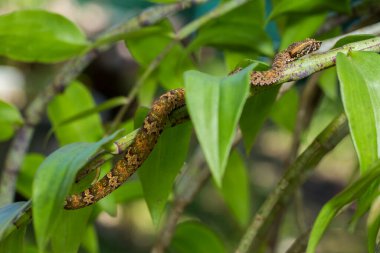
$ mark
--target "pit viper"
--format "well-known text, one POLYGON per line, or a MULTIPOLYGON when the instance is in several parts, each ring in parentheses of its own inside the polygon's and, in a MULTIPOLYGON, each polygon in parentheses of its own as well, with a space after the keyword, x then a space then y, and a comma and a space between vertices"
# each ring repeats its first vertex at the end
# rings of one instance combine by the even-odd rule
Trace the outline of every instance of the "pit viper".
MULTIPOLYGON (((132 144, 128 147, 126 152, 122 159, 118 160, 112 169, 106 175, 83 192, 66 197, 64 209, 76 209, 91 205, 109 194, 125 182, 142 164, 147 158, 154 147, 159 137, 165 126, 171 112, 181 107, 185 106, 185 91, 182 87, 177 89, 171 90, 161 96, 154 102, 150 111, 144 120, 143 125, 139 130, 132 144)), ((279 81, 288 63, 313 52, 320 48, 321 42, 314 39, 307 39, 302 41, 293 43, 286 49, 275 56, 271 69, 264 71, 252 71, 250 75, 250 82, 252 86, 261 86, 272 85, 279 81)), ((234 73, 240 70, 232 72, 234 73)))

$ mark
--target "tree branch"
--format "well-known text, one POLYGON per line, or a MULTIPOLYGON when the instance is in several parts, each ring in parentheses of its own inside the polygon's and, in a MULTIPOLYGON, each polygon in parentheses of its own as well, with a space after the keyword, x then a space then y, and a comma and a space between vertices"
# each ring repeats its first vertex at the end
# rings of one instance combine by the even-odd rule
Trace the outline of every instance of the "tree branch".
POLYGON ((342 114, 335 119, 318 136, 312 143, 298 158, 289 168, 277 186, 267 198, 258 211, 251 224, 242 238, 238 247, 235 253, 247 253, 251 245, 260 234, 264 233, 270 223, 275 217, 281 206, 286 204, 295 191, 302 182, 307 171, 315 167, 324 156, 330 151, 349 133, 346 116, 342 114))
POLYGON ((139 15, 129 20, 117 27, 111 29, 100 35, 88 53, 82 57, 76 58, 68 62, 63 66, 62 70, 56 77, 31 103, 25 112, 25 125, 18 130, 13 139, 8 151, 0 183, 0 207, 13 201, 15 193, 15 186, 21 163, 29 145, 34 132, 34 128, 41 120, 45 112, 46 107, 49 101, 56 95, 63 91, 94 58, 97 51, 102 51, 108 49, 109 45, 123 38, 128 33, 133 32, 147 25, 155 23, 180 10, 187 8, 192 5, 204 2, 206 0, 186 0, 181 2, 169 5, 157 6, 150 8, 139 15))

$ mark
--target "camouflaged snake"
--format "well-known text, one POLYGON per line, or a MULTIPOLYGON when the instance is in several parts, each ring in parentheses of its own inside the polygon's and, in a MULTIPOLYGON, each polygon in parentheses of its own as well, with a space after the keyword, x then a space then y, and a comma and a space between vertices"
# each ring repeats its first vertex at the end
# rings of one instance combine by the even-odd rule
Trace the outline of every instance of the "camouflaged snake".
MULTIPOLYGON (((78 209, 95 203, 102 198, 109 194, 121 185, 138 169, 147 158, 152 150, 165 126, 171 112, 185 105, 185 90, 182 88, 170 90, 170 91, 162 95, 154 102, 150 111, 144 121, 133 142, 128 148, 123 158, 117 161, 111 171, 107 173, 104 177, 82 192, 68 196, 65 201, 64 209, 78 209)), ((313 39, 307 39, 303 41, 293 43, 285 50, 277 54, 274 59, 271 70, 263 71, 253 71, 250 75, 250 82, 252 86, 262 86, 275 84, 282 76, 283 72, 286 67, 286 64, 319 49, 322 43, 313 39)), ((233 72, 238 72, 239 69, 233 72)))

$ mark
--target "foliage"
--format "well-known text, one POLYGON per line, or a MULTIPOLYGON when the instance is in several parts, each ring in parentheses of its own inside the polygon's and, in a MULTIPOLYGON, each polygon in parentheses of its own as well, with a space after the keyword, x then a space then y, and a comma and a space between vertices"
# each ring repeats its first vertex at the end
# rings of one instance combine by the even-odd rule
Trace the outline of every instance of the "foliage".
MULTIPOLYGON (((298 82, 286 91, 280 84, 267 87, 250 87, 251 71, 264 71, 270 68, 270 61, 278 49, 284 49, 292 42, 315 36, 327 44, 329 39, 347 32, 342 28, 353 20, 365 23, 360 17, 351 15, 355 7, 347 0, 328 1, 324 0, 275 0, 271 1, 257 0, 222 1, 203 16, 195 18, 177 31, 169 14, 180 9, 177 1, 151 0, 163 6, 155 5, 136 18, 109 29, 91 41, 78 25, 64 16, 43 9, 17 10, 0 16, 0 53, 3 63, 20 64, 62 64, 63 79, 53 67, 49 75, 58 77, 35 97, 28 97, 33 102, 21 111, 9 102, 0 101, 0 142, 14 140, 6 159, 13 161, 17 153, 20 166, 4 165, 4 171, 14 167, 20 171, 14 189, 25 201, 19 201, 0 207, 0 252, 56 252, 77 252, 81 248, 87 252, 99 252, 100 248, 94 225, 95 220, 104 212, 113 215, 121 215, 118 206, 127 206, 142 200, 146 203, 155 229, 158 247, 168 248, 169 252, 230 252, 240 243, 241 253, 248 252, 253 239, 248 236, 252 233, 267 239, 269 223, 273 220, 279 222, 296 190, 300 190, 306 169, 292 181, 273 189, 273 199, 264 194, 260 186, 252 184, 251 153, 256 154, 260 133, 275 125, 288 133, 293 132, 294 144, 287 159, 290 164, 303 163, 301 159, 311 152, 335 147, 341 139, 332 144, 325 137, 343 135, 338 128, 326 127, 320 136, 310 122, 326 117, 330 120, 342 110, 346 115, 354 148, 359 162, 360 175, 326 203, 318 214, 310 235, 306 253, 314 253, 333 220, 346 206, 357 202, 350 227, 367 218, 368 252, 375 252, 376 239, 380 226, 378 190, 379 184, 380 126, 380 71, 379 41, 380 28, 372 35, 348 36, 330 45, 333 60, 316 56, 305 57, 298 66, 308 77, 321 66, 337 66, 298 82), (132 179, 93 206, 73 211, 63 209, 65 195, 86 189, 97 178, 106 174, 132 141, 148 110, 144 107, 163 91, 181 87, 185 89, 186 107, 170 113, 167 125, 150 155, 132 179), (117 96, 100 103, 88 84, 91 77, 80 76, 86 65, 84 59, 92 60, 95 52, 103 53, 119 41, 129 50, 131 59, 139 65, 136 84, 126 97, 117 96), (33 132, 32 128, 38 128, 43 111, 51 127, 41 143, 52 139, 56 141, 55 151, 50 154, 42 154, 31 151, 26 154, 17 149, 18 142, 31 142, 23 134, 33 132), (185 208, 190 202, 192 210, 200 208, 194 199, 209 177, 208 169, 214 184, 207 184, 216 194, 206 201, 208 210, 183 214, 185 208), (315 94, 305 98, 308 86, 319 82, 322 99, 314 99, 315 94), (261 201, 262 196, 266 204, 274 199, 273 208, 252 215, 252 211, 261 201), (221 218, 210 218, 207 213, 214 208, 226 210, 221 218), (101 113, 120 107, 118 114, 112 119, 102 118, 101 113), (351 51, 354 45, 368 45, 367 52, 351 51), (339 21, 343 15, 348 22, 333 27, 325 25, 339 21), (171 218, 177 223, 181 215, 188 219, 179 223, 174 230, 171 218), (307 147, 306 134, 318 144, 307 147), (257 227, 248 225, 251 218, 254 225, 261 218, 264 225, 257 227), (236 235, 229 237, 227 226, 232 226, 236 235), (82 172, 86 177, 82 180, 75 180, 82 172), (36 241, 25 240, 32 234, 36 241), (306 147, 301 155, 301 143, 306 147), (335 108, 327 112, 327 105, 335 108), (205 157, 197 155, 200 149, 205 157), (26 230, 31 223, 34 229, 26 230)), ((253 246, 254 252, 262 252, 271 245, 265 239, 253 246)), ((380 12, 378 4, 363 0, 358 4, 362 10, 371 6, 380 12)), ((302 164, 305 168, 313 167, 325 156, 321 156, 302 164)), ((290 165, 283 177, 288 180, 294 166, 290 165)), ((15 194, 2 190, 1 194, 15 194)), ((128 75, 129 82, 136 81, 128 75)))

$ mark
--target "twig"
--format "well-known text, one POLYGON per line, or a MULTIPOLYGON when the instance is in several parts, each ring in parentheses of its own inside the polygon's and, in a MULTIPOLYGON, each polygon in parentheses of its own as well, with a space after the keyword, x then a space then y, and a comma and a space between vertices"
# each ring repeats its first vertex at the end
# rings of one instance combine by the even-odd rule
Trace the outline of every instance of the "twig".
POLYGON ((171 14, 188 7, 192 4, 204 2, 204 0, 186 0, 179 3, 169 5, 152 7, 138 16, 127 21, 115 29, 111 29, 99 36, 92 47, 92 50, 82 57, 77 58, 66 63, 61 71, 49 86, 34 99, 25 112, 25 125, 18 130, 9 148, 6 158, 3 172, 0 183, 0 206, 7 204, 12 202, 15 194, 15 186, 21 163, 29 145, 34 132, 34 128, 40 121, 45 112, 46 105, 55 95, 63 91, 78 74, 82 72, 85 67, 94 59, 98 47, 103 46, 100 50, 105 50, 109 47, 104 45, 106 42, 110 44, 124 37, 127 33, 135 31, 145 26, 159 21, 171 14))
POLYGON ((132 102, 136 96, 139 90, 143 84, 159 65, 166 56, 177 42, 182 40, 193 33, 202 26, 210 21, 227 13, 241 6, 250 0, 238 0, 236 1, 230 1, 222 4, 217 7, 211 11, 199 18, 193 21, 186 25, 182 28, 173 36, 174 40, 166 46, 160 54, 151 62, 137 82, 129 93, 127 99, 127 103, 121 107, 112 123, 108 132, 113 132, 117 127, 120 123, 125 114, 129 108, 132 102))
POLYGON ((175 196, 172 207, 171 207, 163 227, 158 235, 157 239, 150 253, 163 253, 170 243, 178 221, 183 212, 185 208, 193 199, 210 176, 210 170, 204 166, 205 162, 202 152, 200 148, 198 148, 193 156, 180 180, 176 189, 177 190, 175 196))
POLYGON ((303 233, 297 238, 286 252, 287 253, 304 253, 306 249, 309 237, 310 231, 309 229, 308 231, 307 231, 303 233))
POLYGON ((335 147, 349 132, 346 117, 342 114, 335 119, 325 129, 299 157, 289 168, 286 173, 280 181, 277 186, 261 206, 254 218, 251 224, 242 238, 238 247, 235 253, 246 253, 257 236, 264 232, 277 213, 278 209, 283 205, 287 203, 288 199, 292 196, 304 178, 307 171, 315 167, 324 156, 327 153, 335 147))
POLYGON ((112 123, 108 132, 111 133, 116 130, 117 126, 119 125, 122 120, 122 119, 129 108, 132 102, 133 101, 142 85, 145 83, 148 78, 154 71, 165 57, 168 54, 175 44, 174 40, 173 42, 169 43, 161 53, 151 62, 142 75, 133 87, 131 91, 129 93, 127 97, 127 102, 121 107, 112 123))
MULTIPOLYGON (((316 54, 312 54, 310 55, 290 63, 288 65, 279 81, 281 83, 288 81, 294 81, 302 79, 314 73, 330 67, 335 65, 336 57, 338 53, 342 53, 346 55, 352 51, 365 51, 380 52, 380 37, 376 37, 374 38, 365 40, 347 44, 339 48, 333 49, 327 52, 316 54)), ((380 29, 380 22, 379 27, 380 29)))
MULTIPOLYGON (((103 164, 107 161, 111 159, 116 155, 123 153, 131 143, 136 136, 137 130, 135 130, 127 135, 120 138, 108 146, 104 147, 105 149, 100 152, 78 173, 76 180, 79 181, 85 176, 103 164)), ((170 114, 166 127, 171 127, 179 124, 183 122, 188 119, 188 114, 185 107, 177 110, 170 114)), ((30 211, 31 205, 31 201, 29 201, 25 212, 16 218, 13 224, 18 226, 14 226, 7 228, 7 234, 9 234, 22 225, 28 223, 31 219, 32 216, 30 211)), ((198 163, 193 165, 199 169, 198 163)))
POLYGON ((229 1, 219 5, 219 6, 214 9, 203 16, 191 22, 185 26, 175 35, 175 40, 180 41, 190 35, 201 27, 210 21, 227 13, 243 5, 244 4, 249 2, 251 0, 237 0, 233 1, 229 1))

